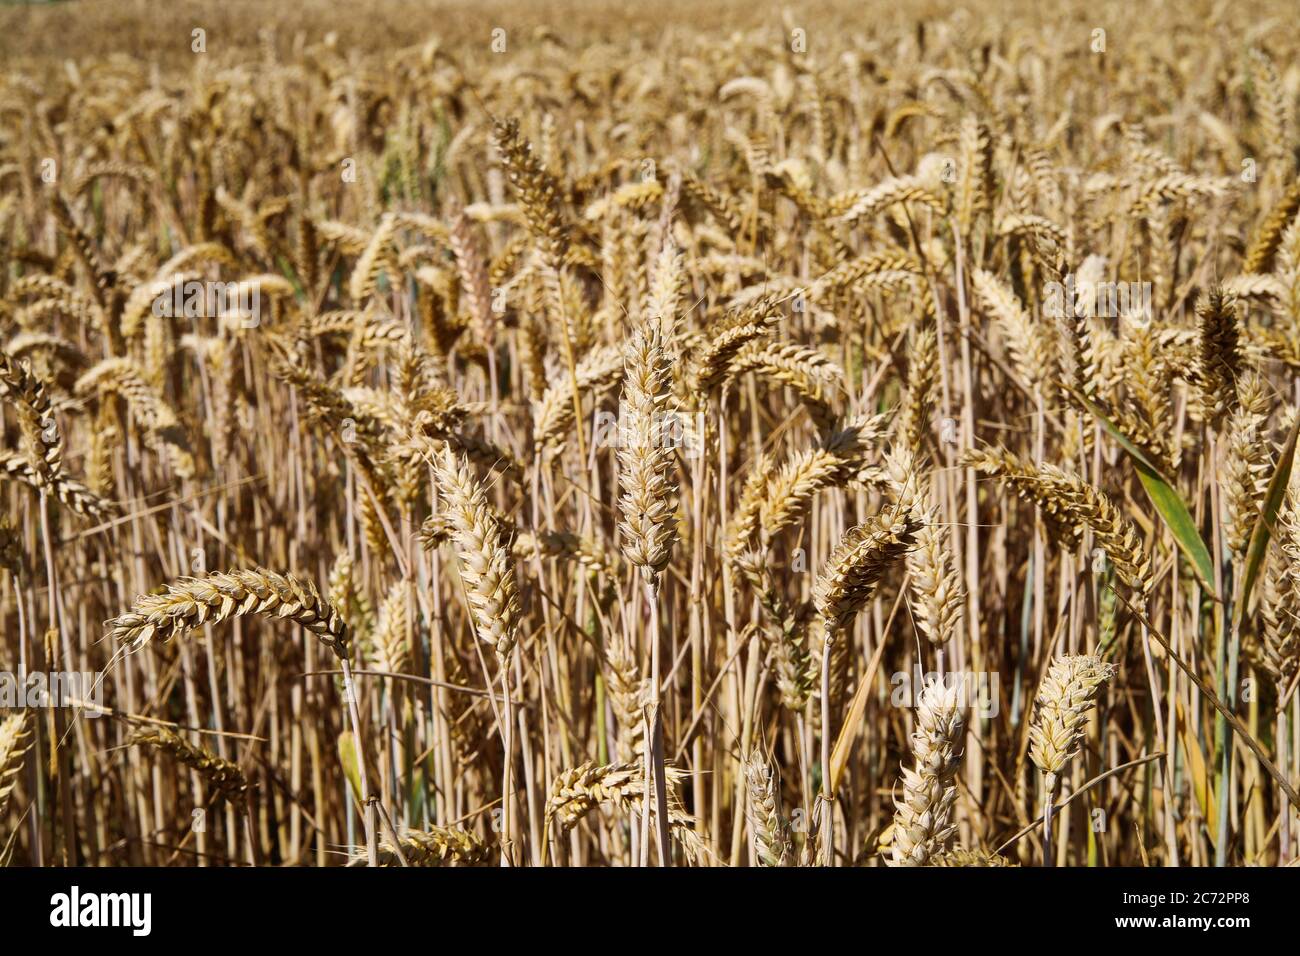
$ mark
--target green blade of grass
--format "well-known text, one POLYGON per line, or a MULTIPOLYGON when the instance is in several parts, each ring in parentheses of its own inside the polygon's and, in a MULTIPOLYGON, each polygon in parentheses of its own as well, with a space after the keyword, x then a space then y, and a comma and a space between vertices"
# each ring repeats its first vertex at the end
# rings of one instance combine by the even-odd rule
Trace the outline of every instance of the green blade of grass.
POLYGON ((1096 404, 1073 388, 1071 393, 1097 420, 1100 425, 1116 440, 1132 459, 1143 487, 1180 548, 1188 558, 1204 589, 1218 601, 1214 585, 1213 565, 1209 550, 1197 529, 1186 503, 1173 485, 1150 458, 1114 425, 1096 404))
POLYGON ((1293 424, 1267 491, 1263 507, 1257 519, 1250 539, 1240 598, 1236 607, 1238 623, 1247 612, 1252 592, 1266 553, 1275 521, 1290 480, 1298 435, 1300 431, 1300 415, 1293 424))
POLYGON ((340 732, 337 743, 339 755, 345 774, 358 805, 363 805, 358 759, 353 734, 349 731, 340 732))

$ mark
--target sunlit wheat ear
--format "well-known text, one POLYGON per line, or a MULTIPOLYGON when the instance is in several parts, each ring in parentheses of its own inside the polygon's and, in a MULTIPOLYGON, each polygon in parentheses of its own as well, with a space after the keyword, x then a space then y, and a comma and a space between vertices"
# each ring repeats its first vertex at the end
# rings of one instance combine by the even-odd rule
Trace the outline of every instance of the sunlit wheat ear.
POLYGON ((1056 377, 1057 352, 1046 327, 1032 318, 1006 283, 992 273, 977 268, 972 271, 972 284, 984 310, 993 317, 1004 337, 1017 372, 1027 386, 1040 389, 1056 377))
POLYGON ((398 225, 396 218, 391 214, 384 214, 356 263, 349 281, 349 291, 353 301, 359 308, 373 294, 379 274, 385 270, 387 250, 392 241, 398 225))
POLYGON ((449 524, 475 628, 480 640, 491 645, 502 660, 508 657, 516 641, 521 609, 513 564, 481 485, 472 475, 464 458, 459 459, 448 449, 444 449, 433 461, 443 507, 441 512, 449 524))
POLYGON ((207 785, 233 806, 242 809, 242 802, 249 785, 243 771, 236 765, 202 748, 195 746, 168 728, 162 727, 152 727, 134 732, 127 741, 128 745, 146 746, 169 753, 180 763, 197 772, 207 785))
MULTIPOLYGON (((25 326, 29 324, 28 320, 34 320, 46 315, 59 313, 82 318, 89 327, 104 332, 104 311, 94 299, 78 291, 57 277, 43 274, 27 274, 14 280, 10 286, 10 296, 15 299, 32 295, 36 300, 23 307, 19 314, 19 324, 25 326)), ((14 358, 21 358, 16 339, 10 342, 6 350, 14 358)), ((154 290, 148 289, 150 299, 154 290)))
MULTIPOLYGON (((424 831, 408 831, 399 837, 400 858, 390 838, 379 841, 378 866, 400 867, 403 858, 409 867, 441 867, 450 865, 473 866, 490 864, 495 850, 467 831, 445 827, 433 827, 424 831)), ((365 863, 364 856, 349 865, 361 865, 365 863)))
POLYGON ((374 634, 374 665, 377 670, 388 673, 411 673, 411 658, 409 628, 408 601, 410 582, 397 581, 389 590, 380 607, 374 634))
POLYGON ((689 379, 693 395, 701 398, 726 380, 738 356, 744 348, 768 336, 777 315, 777 309, 782 297, 773 294, 765 296, 737 311, 727 314, 708 331, 706 340, 693 360, 689 379))
POLYGON ((779 785, 772 767, 759 753, 753 753, 745 763, 745 771, 748 799, 747 817, 755 852, 759 865, 767 867, 782 867, 790 865, 793 854, 788 821, 783 819, 780 812, 779 785))
POLYGON ((165 586, 162 593, 141 595, 130 610, 106 623, 114 640, 133 652, 152 641, 165 642, 203 624, 221 622, 233 616, 256 614, 292 620, 312 633, 341 659, 348 657, 349 628, 338 610, 318 594, 314 583, 258 568, 213 573, 197 578, 184 578, 165 586))
MULTIPOLYGON (((92 491, 84 485, 63 475, 55 477, 50 487, 57 499, 78 515, 94 519, 107 517, 116 510, 115 505, 92 491)), ((38 490, 42 487, 39 475, 33 468, 27 456, 19 454, 0 455, 0 479, 20 481, 38 490)))
MULTIPOLYGON (((1247 53, 1255 111, 1258 115, 1263 148, 1271 168, 1289 171, 1295 167, 1288 145, 1292 140, 1294 122, 1292 115, 1291 98, 1271 57, 1262 49, 1253 46, 1247 53)), ((1252 243, 1252 249, 1248 251, 1244 268, 1247 272, 1256 271, 1267 262, 1267 255, 1257 251, 1258 246, 1252 243)))
POLYGON ((683 257, 668 235, 655 261, 650 276, 650 283, 644 305, 644 315, 650 321, 657 321, 660 325, 665 341, 673 339, 680 313, 681 299, 685 282, 685 275, 683 257))
POLYGON ((728 382, 747 372, 754 371, 759 382, 769 386, 789 386, 804 404, 814 425, 823 434, 832 427, 836 418, 835 406, 844 389, 843 372, 819 351, 794 343, 757 340, 741 348, 729 364, 727 376, 728 382))
POLYGON ((3 394, 17 409, 19 426, 27 448, 27 455, 39 487, 52 484, 63 474, 63 442, 54 420, 48 391, 45 386, 32 372, 29 362, 16 360, 4 352, 0 352, 0 384, 3 388, 3 394))
POLYGON ((938 372, 937 338, 933 329, 927 325, 920 325, 910 334, 907 387, 901 416, 900 435, 904 446, 919 460, 927 453, 926 438, 932 427, 938 372))
POLYGON ((838 455, 821 447, 797 453, 775 470, 769 470, 762 459, 757 461, 743 490, 734 517, 734 550, 740 550, 758 530, 770 540, 799 521, 818 491, 844 483, 845 461, 838 455), (750 525, 751 515, 755 522, 750 525))
POLYGON ((1020 499, 1041 508, 1049 533, 1064 547, 1078 546, 1080 535, 1075 523, 1070 516, 1065 502, 1059 497, 1047 493, 1036 465, 1000 447, 970 449, 961 456, 961 464, 971 467, 984 474, 996 478, 1009 486, 1020 499))
POLYGON ((491 297, 491 286, 483 251, 471 223, 462 211, 457 211, 453 217, 448 236, 449 244, 454 256, 462 290, 469 306, 469 323, 475 339, 484 346, 491 347, 496 339, 496 327, 492 320, 491 297))
POLYGON ((558 833, 566 832, 578 824, 588 813, 605 803, 620 804, 635 799, 643 789, 644 779, 642 761, 635 760, 624 763, 601 766, 587 762, 558 774, 552 786, 544 814, 558 833))
POLYGON ((906 558, 914 619, 919 630, 934 646, 942 646, 955 635, 966 600, 966 593, 948 550, 951 540, 948 530, 940 521, 940 509, 934 507, 925 512, 922 525, 916 534, 916 546, 908 552, 906 558))
POLYGON ((1150 594, 1154 586, 1151 561, 1132 522, 1124 516, 1111 498, 1098 488, 1051 465, 1043 465, 1040 469, 1045 496, 1061 504, 1077 530, 1086 528, 1092 532, 1096 544, 1102 548, 1122 581, 1144 598, 1150 594))
POLYGON ((910 740, 914 767, 903 767, 902 796, 896 800, 890 864, 894 866, 924 866, 942 850, 957 828, 951 821, 957 790, 953 782, 958 767, 964 723, 959 707, 960 682, 933 680, 925 685, 917 697, 915 729, 910 740))
POLYGON ((637 664, 623 644, 617 640, 611 640, 606 652, 607 672, 607 683, 611 705, 617 724, 617 749, 620 757, 627 760, 644 757, 645 728, 644 709, 650 695, 650 679, 641 676, 637 664))
MULTIPOLYGON (((1254 654, 1263 670, 1271 677, 1280 692, 1284 694, 1300 664, 1300 584, 1280 560, 1269 561, 1262 587, 1260 633, 1260 646, 1254 654)), ((1279 524, 1284 518, 1279 514, 1279 524)))
POLYGON ((849 626, 857 613, 869 600, 881 578, 914 544, 914 537, 921 524, 915 514, 900 508, 891 508, 847 532, 832 554, 814 589, 814 603, 832 635, 849 626))
POLYGON ((771 539, 799 521, 814 498, 824 489, 861 484, 879 484, 882 480, 881 470, 867 463, 867 455, 883 435, 888 421, 887 414, 852 419, 826 435, 825 440, 812 448, 794 453, 775 470, 761 453, 750 468, 728 530, 726 548, 732 560, 751 546, 756 535, 771 539))
POLYGON ((887 487, 894 500, 896 508, 911 513, 920 520, 924 513, 929 484, 918 465, 918 459, 913 449, 905 444, 897 444, 886 454, 883 464, 887 487))
POLYGON ((887 177, 871 188, 853 190, 831 197, 826 208, 828 218, 851 222, 871 217, 897 203, 915 203, 940 211, 944 206, 942 198, 917 176, 887 177))
POLYGON ((625 555, 650 580, 667 566, 675 536, 676 487, 673 449, 670 444, 668 416, 671 410, 671 366, 659 323, 651 320, 634 329, 624 349, 624 380, 618 453, 622 547, 625 555))
POLYGON ((1294 222, 1296 214, 1300 209, 1300 181, 1295 181, 1289 188, 1258 228, 1250 243, 1243 261, 1242 272, 1248 274, 1267 273, 1272 266, 1274 257, 1282 243, 1288 225, 1294 222))
POLYGON ((810 698, 818 676, 819 665, 809 650, 810 610, 806 604, 796 610, 789 606, 764 565, 758 552, 747 551, 733 559, 736 570, 754 590, 767 620, 766 633, 776 642, 773 651, 775 678, 782 705, 793 712, 801 711, 810 698))
POLYGON ((339 553, 327 577, 326 598, 334 606, 348 623, 350 632, 356 645, 363 648, 369 645, 375 624, 375 610, 369 597, 357 582, 355 565, 345 550, 339 553))
POLYGON ((959 847, 955 847, 932 856, 928 865, 939 867, 1014 867, 1019 865, 1006 857, 990 851, 979 849, 970 849, 959 847))
POLYGON ((16 785, 27 752, 34 740, 28 726, 28 718, 25 710, 5 716, 0 722, 0 820, 4 819, 9 799, 16 785))
POLYGON ((959 130, 958 145, 960 176, 956 185, 955 196, 956 214, 964 234, 969 235, 976 215, 991 209, 993 185, 993 141, 988 129, 974 113, 968 113, 963 117, 959 130))
MULTIPOLYGON (((533 433, 534 453, 539 454, 545 448, 561 449, 575 420, 570 381, 562 374, 547 386, 540 400, 534 404, 534 429, 533 433)), ((624 356, 616 346, 603 346, 592 351, 577 366, 576 375, 579 392, 585 395, 599 396, 617 384, 624 372, 624 356)))
POLYGON ((1127 332, 1123 344, 1123 372, 1129 404, 1120 410, 1120 427, 1168 473, 1175 473, 1181 450, 1174 447, 1173 437, 1169 434, 1168 423, 1172 418, 1173 373, 1168 350, 1162 343, 1159 335, 1150 327, 1136 326, 1127 332))
POLYGON ((1223 485, 1226 499, 1225 543, 1234 556, 1243 559, 1266 495, 1274 469, 1267 427, 1270 410, 1265 384, 1256 372, 1245 372, 1237 384, 1238 405, 1227 419, 1227 434, 1228 444, 1223 485))
MULTIPOLYGON (((1099 383, 1098 359, 1093 331, 1089 321, 1088 312, 1077 300, 1072 302, 1062 295, 1045 302, 1045 311, 1053 323, 1057 345, 1055 351, 1059 358, 1059 379, 1063 385, 1089 398, 1095 397, 1099 383)), ((1096 276, 1087 274, 1095 269, 1087 262, 1080 265, 1079 274, 1070 276, 1062 251, 1054 242, 1040 240, 1033 245, 1034 257, 1046 276, 1058 290, 1067 288, 1071 283, 1095 282, 1096 276)))
POLYGON ((1262 606, 1263 615, 1261 664, 1282 692, 1288 687, 1300 665, 1300 471, 1293 471, 1287 492, 1278 514, 1274 533, 1281 555, 1268 563, 1265 580, 1265 599, 1262 606))
POLYGON ((369 475, 374 483, 381 484, 376 463, 381 456, 385 438, 382 424, 370 416, 362 413, 339 389, 321 380, 301 364, 301 356, 286 347, 278 354, 272 354, 269 364, 272 371, 290 384, 306 406, 309 420, 326 424, 335 436, 343 436, 345 427, 352 440, 338 442, 339 449, 369 475))
POLYGON ((558 269, 569 247, 569 232, 562 202, 562 190, 555 177, 544 168, 535 155, 532 146, 520 133, 518 121, 513 120, 494 122, 493 140, 506 168, 509 181, 517 192, 528 225, 551 270, 558 269))
MULTIPOLYGON (((612 805, 624 810, 641 809, 646 785, 643 761, 636 761, 600 766, 589 761, 559 774, 552 785, 544 816, 555 835, 563 834, 574 828, 582 819, 601 805, 612 805)), ((668 798, 668 821, 671 834, 679 843, 688 862, 700 862, 709 856, 708 850, 694 828, 694 821, 682 806, 676 792, 678 781, 685 775, 677 768, 667 766, 668 798)))
POLYGON ((1042 511, 1049 534, 1064 548, 1074 548, 1081 542, 1084 529, 1092 532, 1096 542, 1113 564, 1122 581, 1145 599, 1154 586, 1150 558, 1143 546, 1136 529, 1111 498, 1098 488, 1050 464, 1036 465, 1001 449, 969 450, 962 457, 962 463, 1004 481, 1022 498, 1038 506, 1042 511))
POLYGON ((1115 666, 1090 655, 1057 657, 1053 660, 1037 694, 1037 711, 1029 732, 1030 758, 1052 783, 1068 760, 1078 753, 1086 728, 1086 723, 1102 687, 1116 672, 1115 666))
POLYGON ((741 488, 739 499, 735 505, 724 536, 724 558, 734 564, 748 551, 760 529, 760 513, 767 490, 771 469, 771 461, 761 451, 754 460, 741 488))
POLYGON ((92 292, 101 310, 106 306, 117 277, 113 272, 105 267, 96 242, 86 229, 81 227, 64 194, 60 191, 55 193, 50 208, 59 229, 68 239, 71 250, 93 281, 92 292))
POLYGON ((1237 407, 1237 381, 1241 371, 1240 335, 1235 297, 1216 286, 1197 303, 1198 331, 1198 345, 1191 377, 1196 387, 1197 400, 1195 407, 1202 419, 1214 424, 1237 407))

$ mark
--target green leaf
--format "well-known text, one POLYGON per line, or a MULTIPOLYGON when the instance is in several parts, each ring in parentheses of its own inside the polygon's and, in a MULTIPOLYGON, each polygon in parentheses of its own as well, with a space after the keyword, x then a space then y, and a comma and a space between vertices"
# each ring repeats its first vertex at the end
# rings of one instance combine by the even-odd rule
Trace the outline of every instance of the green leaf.
POLYGON ((1300 416, 1296 417, 1266 493, 1264 506, 1256 521, 1249 544, 1241 595, 1236 607, 1238 622, 1242 619, 1248 607, 1252 591, 1265 557, 1273 528, 1290 480, 1300 426, 1300 416))
POLYGON ((1198 530, 1187 506, 1176 489, 1151 459, 1110 421, 1097 405, 1077 390, 1070 389, 1072 395, 1096 418, 1099 423, 1124 449, 1133 461, 1144 489, 1187 558, 1205 590, 1218 601, 1214 585, 1213 563, 1208 549, 1198 530))
POLYGON ((353 735, 349 730, 339 734, 338 743, 338 752, 345 773, 358 804, 362 804, 362 798, 359 768, 353 735))

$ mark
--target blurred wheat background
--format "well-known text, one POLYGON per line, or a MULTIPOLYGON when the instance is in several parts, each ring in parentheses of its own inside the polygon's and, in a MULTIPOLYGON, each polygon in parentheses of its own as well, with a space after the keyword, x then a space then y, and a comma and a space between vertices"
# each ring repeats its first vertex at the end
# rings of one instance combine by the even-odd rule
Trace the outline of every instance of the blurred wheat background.
POLYGON ((1283 3, 730 4, 482 3, 84 2, 0 8, 0 396, 3 400, 0 693, 0 861, 13 865, 1289 865, 1300 840, 1300 477, 1292 479, 1300 357, 1300 203, 1295 12, 1283 3), (34 701, 11 692, 33 672, 99 675, 80 700, 34 701))

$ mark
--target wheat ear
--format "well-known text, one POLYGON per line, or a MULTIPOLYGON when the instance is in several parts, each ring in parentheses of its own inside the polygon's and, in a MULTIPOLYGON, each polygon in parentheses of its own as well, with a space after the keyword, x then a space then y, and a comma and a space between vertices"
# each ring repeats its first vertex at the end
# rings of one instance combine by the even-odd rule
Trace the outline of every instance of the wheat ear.
POLYGON ((665 418, 669 410, 671 375, 670 357, 664 345, 661 323, 652 320, 635 328, 625 347, 621 439, 618 450, 622 494, 620 504, 623 551, 630 562, 639 567, 647 580, 652 579, 667 565, 676 536, 675 515, 676 486, 672 476, 673 452, 665 439, 665 418))
POLYGON ((0 352, 0 385, 17 410, 20 429, 27 445, 29 460, 39 486, 49 485, 62 475, 62 441, 52 415, 52 408, 47 388, 32 372, 29 362, 16 360, 4 352, 0 352))
POLYGON ((937 867, 1014 867, 1018 865, 1007 858, 996 853, 981 849, 971 849, 959 847, 954 848, 940 853, 931 858, 929 865, 937 867))
POLYGON ((1125 584, 1144 596, 1150 593, 1153 583, 1150 557, 1145 553, 1135 528, 1118 507, 1104 492, 1081 479, 1049 464, 1038 466, 1001 449, 967 451, 963 456, 962 463, 1007 482, 1021 498, 1038 506, 1042 511, 1047 529, 1053 538, 1063 547, 1077 547, 1085 529, 1090 530, 1125 584))
POLYGON ((1115 674, 1116 667, 1090 655, 1056 657, 1052 662, 1037 695, 1037 713, 1029 731, 1030 757, 1044 775, 1044 861, 1050 862, 1052 855, 1051 814, 1058 775, 1068 760, 1079 751, 1086 728, 1086 723, 1102 685, 1115 674))
POLYGON ((106 623, 114 640, 134 651, 154 640, 164 642, 206 623, 218 623, 230 617, 259 614, 291 619, 314 634, 341 659, 347 660, 349 629, 341 613, 319 594, 312 582, 260 568, 211 573, 203 577, 183 578, 165 586, 163 593, 140 595, 130 610, 106 623))
POLYGON ((922 689, 916 706, 916 727, 910 739, 915 768, 903 768, 903 794, 896 804, 890 864, 894 866, 924 866, 941 851, 956 830, 956 826, 950 822, 956 795, 954 780, 961 751, 960 744, 965 724, 959 709, 959 683, 933 680, 922 689))
POLYGON ((424 831, 409 831, 398 838, 397 849, 389 838, 379 842, 378 867, 399 867, 403 858, 409 866, 422 867, 441 867, 453 863, 469 866, 488 864, 493 856, 492 848, 467 831, 444 827, 434 827, 424 831))
POLYGON ((28 729, 26 710, 8 715, 0 723, 0 819, 4 818, 8 802, 17 782, 26 752, 32 745, 33 739, 28 729))
POLYGON ((475 627, 480 640, 492 645, 502 660, 508 657, 516 641, 521 610, 513 563, 501 537, 483 488, 470 472, 468 462, 445 448, 432 459, 444 504, 443 514, 449 523, 475 627))
POLYGON ((832 634, 845 629, 858 611, 866 604, 883 574, 912 547, 920 522, 910 509, 894 508, 877 515, 847 532, 831 556, 826 569, 819 578, 814 589, 814 603, 832 634))
POLYGON ((242 770, 235 764, 189 742, 168 728, 159 726, 137 731, 126 741, 128 745, 146 746, 170 753, 182 764, 197 772, 216 793, 239 811, 244 810, 243 799, 248 790, 249 784, 242 770))
POLYGON ((1077 753, 1084 733, 1086 721, 1101 687, 1115 673, 1115 667, 1089 655, 1056 657, 1052 662, 1037 695, 1038 710, 1036 719, 1030 729, 1030 757, 1045 775, 1056 776, 1067 761, 1077 753))
POLYGON ((783 867, 789 865, 792 850, 788 823, 780 816, 779 793, 774 769, 759 753, 753 753, 745 763, 745 774, 749 800, 747 814, 757 860, 763 867, 783 867))
MULTIPOLYGON (((645 764, 641 759, 628 762, 601 766, 588 762, 560 773, 552 786, 545 812, 548 827, 555 827, 556 835, 568 832, 586 816, 602 804, 612 804, 624 810, 642 807, 646 787, 645 764)), ((669 830, 680 843, 688 860, 694 862, 707 857, 708 851, 693 828, 693 820, 682 807, 675 793, 675 784, 682 775, 680 770, 666 767, 668 819, 669 830)))

